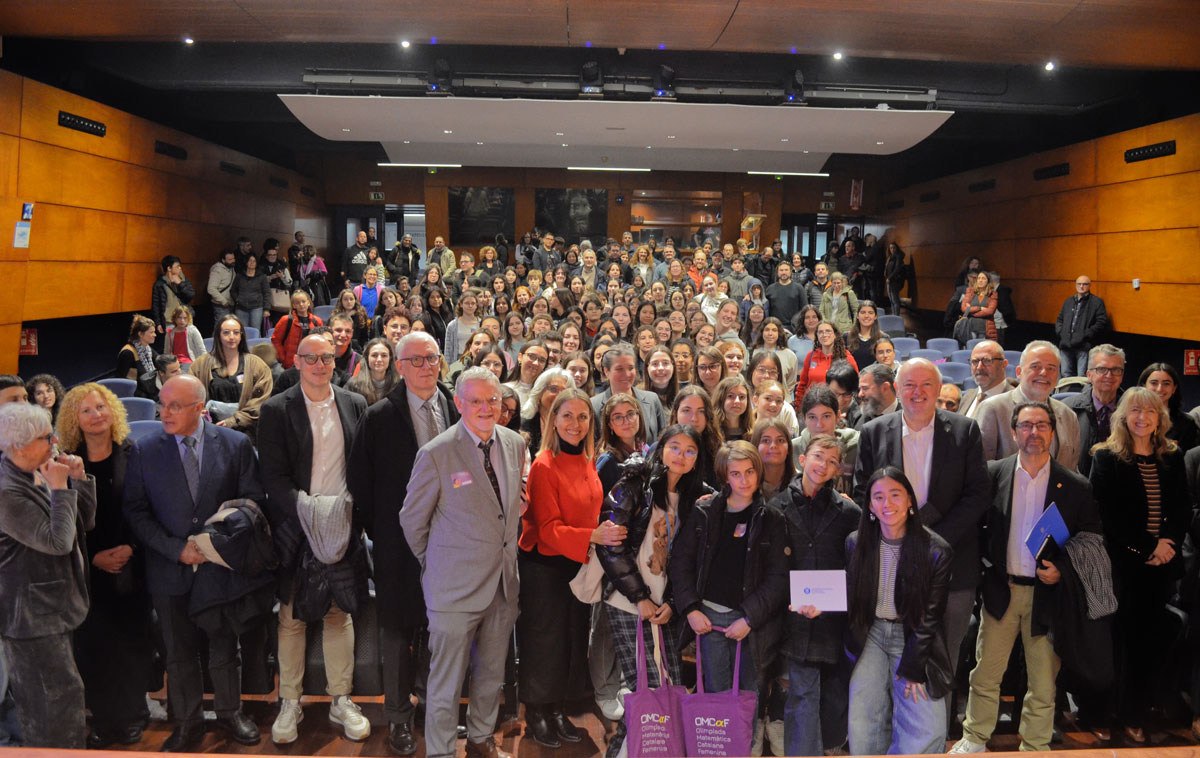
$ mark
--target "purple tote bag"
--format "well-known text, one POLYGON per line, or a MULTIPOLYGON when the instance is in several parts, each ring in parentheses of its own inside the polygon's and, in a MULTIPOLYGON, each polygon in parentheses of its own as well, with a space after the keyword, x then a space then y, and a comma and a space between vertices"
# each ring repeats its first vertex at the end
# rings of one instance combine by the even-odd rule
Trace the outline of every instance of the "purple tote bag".
MULTIPOLYGON (((684 742, 680 711, 680 697, 686 694, 686 688, 672 684, 663 664, 659 660, 658 665, 661 686, 656 690, 649 689, 643 637, 644 622, 640 621, 636 638, 637 679, 636 690, 625 695, 626 745, 629 758, 678 758, 684 755, 684 742)), ((652 625, 652 635, 657 652, 663 654, 658 627, 652 625)))
MULTIPOLYGON (((700 640, 697 634, 696 656, 697 674, 697 688, 695 693, 684 695, 681 704, 686 752, 689 758, 715 757, 726 758, 750 755, 758 695, 753 691, 739 691, 739 684, 742 641, 737 641, 732 688, 727 692, 705 693, 700 640)), ((713 633, 726 631, 713 626, 713 633)))

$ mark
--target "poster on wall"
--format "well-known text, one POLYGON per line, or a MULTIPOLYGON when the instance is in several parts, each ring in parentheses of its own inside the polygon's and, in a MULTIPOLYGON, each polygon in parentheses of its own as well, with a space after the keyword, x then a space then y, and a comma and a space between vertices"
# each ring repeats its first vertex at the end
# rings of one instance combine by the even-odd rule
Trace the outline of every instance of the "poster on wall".
POLYGON ((535 226, 540 230, 548 230, 566 239, 568 244, 574 244, 583 239, 591 240, 595 248, 600 248, 607 235, 608 194, 606 189, 535 189, 535 226))
POLYGON ((514 238, 514 190, 510 188, 484 187, 448 187, 450 244, 451 249, 459 246, 474 247, 497 244, 497 235, 503 235, 510 245, 514 238))

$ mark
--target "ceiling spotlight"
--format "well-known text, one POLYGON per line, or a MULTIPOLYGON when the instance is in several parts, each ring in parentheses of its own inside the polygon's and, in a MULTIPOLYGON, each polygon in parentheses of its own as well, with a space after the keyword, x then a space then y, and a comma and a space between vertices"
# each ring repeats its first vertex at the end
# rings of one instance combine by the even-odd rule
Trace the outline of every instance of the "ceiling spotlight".
POLYGON ((345 133, 347 133, 351 131, 351 129, 349 128, 342 128, 341 131, 345 133))
POLYGON ((876 145, 880 146, 884 145, 884 141, 878 141, 877 140, 876 145))
POLYGON ((406 49, 410 48, 411 44, 409 40, 401 40, 400 44, 402 48, 406 49))
POLYGON ((564 148, 569 146, 568 143, 561 143, 561 146, 564 147, 564 148))
POLYGON ((476 145, 480 146, 484 145, 484 142, 480 141, 478 141, 477 140, 476 145))
POLYGON ((586 97, 594 98, 603 96, 603 73, 600 64, 596 61, 588 61, 582 67, 580 77, 580 95, 586 97))
POLYGON ((834 60, 839 60, 839 61, 843 59, 843 53, 839 51, 837 51, 832 56, 834 60))
POLYGON ((194 43, 194 39, 190 37, 184 37, 183 42, 187 45, 193 45, 194 43))
POLYGON ((676 136, 674 135, 667 135, 667 138, 670 139, 676 139, 676 136))
POLYGON ((652 100, 675 100, 675 95, 674 83, 675 81, 675 69, 662 63, 652 77, 652 81, 653 93, 652 100))
POLYGON ((789 138, 782 138, 781 137, 780 142, 785 143, 789 142, 789 138))
POLYGON ((443 133, 449 135, 449 134, 453 134, 453 132, 454 131, 446 129, 448 130, 443 130, 443 133))
POLYGON ((556 136, 560 136, 558 137, 564 136, 564 133, 562 132, 555 132, 556 136))
POLYGON ((410 140, 403 140, 403 144, 410 144, 410 140))
POLYGON ((1047 72, 1054 71, 1056 67, 1054 61, 1047 61, 1044 66, 1044 68, 1047 72))

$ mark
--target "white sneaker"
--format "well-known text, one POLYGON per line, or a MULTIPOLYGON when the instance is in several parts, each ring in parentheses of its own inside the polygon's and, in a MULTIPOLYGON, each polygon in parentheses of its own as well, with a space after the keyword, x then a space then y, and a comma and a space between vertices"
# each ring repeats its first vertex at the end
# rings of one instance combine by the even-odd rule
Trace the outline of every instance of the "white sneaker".
POLYGON ((359 707, 347 696, 336 696, 332 701, 329 712, 329 721, 342 726, 346 738, 353 741, 363 741, 370 735, 371 725, 369 721, 362 713, 359 707))
POLYGON ((974 743, 965 736, 957 742, 954 745, 948 752, 952 754, 957 754, 980 753, 987 752, 987 748, 985 744, 974 743))
POLYGON ((303 719, 303 713, 298 700, 281 699, 279 714, 273 724, 271 732, 273 741, 277 744, 288 744, 296 741, 298 734, 298 725, 303 719))
POLYGON ((597 700, 597 704, 603 716, 610 721, 618 721, 623 718, 624 712, 624 708, 623 701, 619 698, 606 698, 597 700))

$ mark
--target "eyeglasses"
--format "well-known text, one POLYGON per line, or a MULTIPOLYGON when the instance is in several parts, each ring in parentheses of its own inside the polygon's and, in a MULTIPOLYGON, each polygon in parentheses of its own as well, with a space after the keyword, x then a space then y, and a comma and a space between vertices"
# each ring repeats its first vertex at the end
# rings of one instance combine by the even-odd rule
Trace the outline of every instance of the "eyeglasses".
POLYGON ((331 365, 335 362, 336 356, 332 353, 314 354, 310 353, 308 354, 297 354, 296 357, 302 359, 307 365, 311 366, 315 365, 318 361, 322 362, 325 366, 331 365))
POLYGON ((201 403, 198 400, 190 403, 174 403, 167 405, 160 403, 156 404, 160 414, 167 413, 173 414, 181 412, 201 403))
POLYGON ((534 365, 541 365, 546 363, 548 359, 547 357, 538 356, 533 354, 528 353, 523 357, 534 365))
POLYGON ((707 364, 698 364, 698 370, 702 372, 716 371, 720 369, 721 364, 715 363, 711 363, 707 364))
POLYGON ((472 410, 477 412, 484 409, 496 406, 500 403, 501 398, 498 395, 483 399, 475 398, 465 400, 464 403, 472 410))
POLYGON ((1123 375, 1124 369, 1123 367, 1090 367, 1087 372, 1094 372, 1101 376, 1114 376, 1123 375))
POLYGON ((1003 360, 1002 358, 980 358, 978 359, 970 359, 969 364, 974 367, 983 367, 991 364, 991 363, 1003 360))
POLYGON ((694 448, 683 449, 680 445, 668 445, 665 450, 674 455, 681 455, 686 458, 690 459, 696 457, 698 453, 698 450, 694 448))
POLYGON ((438 366, 441 356, 435 353, 433 354, 412 356, 407 358, 399 358, 397 362, 409 362, 415 368, 422 368, 427 363, 432 366, 438 366))
POLYGON ((1052 429, 1050 422, 1022 422, 1015 425, 1015 427, 1019 432, 1028 433, 1035 430, 1038 432, 1046 432, 1052 429))
POLYGON ((48 444, 52 445, 54 440, 56 436, 54 432, 52 431, 47 434, 42 436, 36 437, 34 441, 44 441, 48 444))
POLYGON ((638 420, 639 417, 637 411, 631 411, 624 414, 614 414, 610 416, 610 421, 615 424, 617 423, 624 424, 632 423, 638 420))

